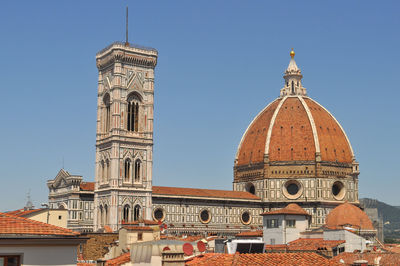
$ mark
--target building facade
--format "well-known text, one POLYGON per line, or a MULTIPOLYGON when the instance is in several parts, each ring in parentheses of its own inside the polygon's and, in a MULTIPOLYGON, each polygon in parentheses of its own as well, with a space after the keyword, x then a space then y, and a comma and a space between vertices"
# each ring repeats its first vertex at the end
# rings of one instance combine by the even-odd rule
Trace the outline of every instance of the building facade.
MULTIPOLYGON (((346 201, 358 204, 358 165, 346 134, 335 118, 322 106, 310 98, 302 84, 302 75, 294 59, 294 51, 284 77, 284 85, 279 97, 257 115, 246 130, 239 145, 234 164, 233 191, 219 190, 152 186, 154 75, 158 53, 155 49, 141 47, 127 43, 114 43, 96 54, 97 67, 99 72, 98 85, 96 151, 96 164, 92 229, 96 231, 106 226, 116 231, 124 224, 143 219, 160 221, 167 224, 170 232, 180 234, 214 233, 232 235, 248 229, 262 228, 262 213, 282 208, 291 203, 297 203, 311 215, 310 227, 318 227, 324 224, 326 215, 335 207, 346 201)), ((49 199, 56 205, 61 199, 60 193, 56 198, 51 184, 49 199)), ((59 182, 55 178, 52 184, 59 182)))
POLYGON ((48 202, 50 210, 59 209, 68 210, 67 217, 67 228, 77 231, 85 232, 89 232, 93 231, 94 203, 94 182, 83 182, 82 176, 75 175, 71 175, 68 171, 61 169, 54 179, 47 182, 47 184, 49 191, 48 202))

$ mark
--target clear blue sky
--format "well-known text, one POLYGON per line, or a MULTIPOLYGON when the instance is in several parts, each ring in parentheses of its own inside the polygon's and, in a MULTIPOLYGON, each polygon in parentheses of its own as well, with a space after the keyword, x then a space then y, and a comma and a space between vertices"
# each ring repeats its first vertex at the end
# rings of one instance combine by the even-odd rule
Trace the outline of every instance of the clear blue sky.
POLYGON ((327 108, 341 123, 349 137, 360 165, 360 197, 373 197, 395 205, 400 205, 399 191, 400 175, 398 170, 400 143, 399 97, 400 93, 400 26, 400 1, 159 1, 4 1, 0 9, 0 69, 2 100, 0 106, 1 129, 0 134, 0 211, 23 208, 29 189, 35 206, 47 201, 48 191, 45 180, 53 179, 62 166, 63 157, 65 167, 70 173, 83 175, 85 180, 94 181, 97 70, 95 64, 95 53, 114 41, 124 40, 126 2, 130 9, 130 42, 153 47, 159 51, 159 62, 156 69, 155 98, 154 185, 226 189, 232 189, 234 156, 242 134, 255 115, 266 105, 278 96, 283 83, 282 75, 289 62, 290 47, 295 47, 296 60, 304 75, 303 83, 309 95, 327 108))

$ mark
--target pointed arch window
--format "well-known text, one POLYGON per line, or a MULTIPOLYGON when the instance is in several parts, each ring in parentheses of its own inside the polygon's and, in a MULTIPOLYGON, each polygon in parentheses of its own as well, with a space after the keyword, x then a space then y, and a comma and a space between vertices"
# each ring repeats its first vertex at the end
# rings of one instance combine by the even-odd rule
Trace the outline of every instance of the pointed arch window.
POLYGON ((107 133, 110 131, 111 119, 111 110, 110 97, 108 93, 104 95, 103 101, 105 106, 104 119, 103 121, 104 125, 104 132, 107 133))
POLYGON ((108 182, 110 178, 110 174, 111 170, 110 167, 110 163, 108 159, 106 161, 106 170, 105 177, 105 181, 108 182))
POLYGON ((103 212, 103 208, 100 204, 99 211, 99 216, 98 218, 100 226, 101 228, 104 224, 104 219, 103 212))
POLYGON ((125 160, 124 167, 124 180, 125 182, 129 182, 131 175, 131 161, 129 158, 125 160))
POLYGON ((140 215, 141 207, 138 205, 137 204, 134 208, 134 221, 138 221, 140 217, 140 215))
POLYGON ((125 222, 129 222, 129 220, 130 206, 127 204, 126 204, 123 209, 123 221, 125 222))
POLYGON ((294 87, 294 81, 291 82, 291 86, 292 94, 296 93, 295 92, 294 87))
POLYGON ((100 172, 99 174, 102 182, 106 181, 105 180, 105 164, 103 160, 101 162, 100 168, 100 172))
POLYGON ((139 104, 141 100, 140 100, 139 96, 135 93, 131 93, 128 97, 128 103, 127 108, 128 106, 127 117, 127 130, 130 131, 134 132, 138 132, 139 128, 139 119, 140 111, 139 104))
POLYGON ((106 204, 104 207, 104 225, 108 225, 109 221, 108 214, 108 207, 106 204))
POLYGON ((135 162, 135 182, 140 182, 141 176, 141 162, 138 158, 135 162))

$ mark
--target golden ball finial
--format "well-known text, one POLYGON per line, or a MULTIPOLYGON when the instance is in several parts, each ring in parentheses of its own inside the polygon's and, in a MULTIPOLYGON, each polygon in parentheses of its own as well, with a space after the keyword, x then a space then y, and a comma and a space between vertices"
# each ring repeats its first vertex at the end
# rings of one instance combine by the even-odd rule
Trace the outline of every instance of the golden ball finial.
POLYGON ((293 59, 295 55, 295 53, 293 49, 293 47, 290 53, 291 58, 293 59))

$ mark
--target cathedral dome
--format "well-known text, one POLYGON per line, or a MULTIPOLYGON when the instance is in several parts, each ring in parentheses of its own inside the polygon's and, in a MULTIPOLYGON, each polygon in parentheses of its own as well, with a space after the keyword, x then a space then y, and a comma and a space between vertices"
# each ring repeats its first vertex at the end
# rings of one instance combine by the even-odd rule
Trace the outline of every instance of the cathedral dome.
POLYGON ((326 217, 326 227, 330 228, 335 229, 346 227, 353 227, 357 229, 368 230, 373 230, 374 228, 372 223, 366 213, 356 206, 347 202, 338 206, 331 211, 326 217))
POLYGON ((285 85, 281 92, 281 96, 264 108, 254 119, 250 124, 245 132, 239 145, 235 160, 235 166, 252 165, 265 162, 276 162, 305 161, 330 162, 351 164, 355 158, 349 141, 342 127, 330 112, 317 102, 306 95, 306 89, 302 86, 301 81, 302 75, 294 60, 294 52, 290 54, 292 58, 285 73, 285 85))

